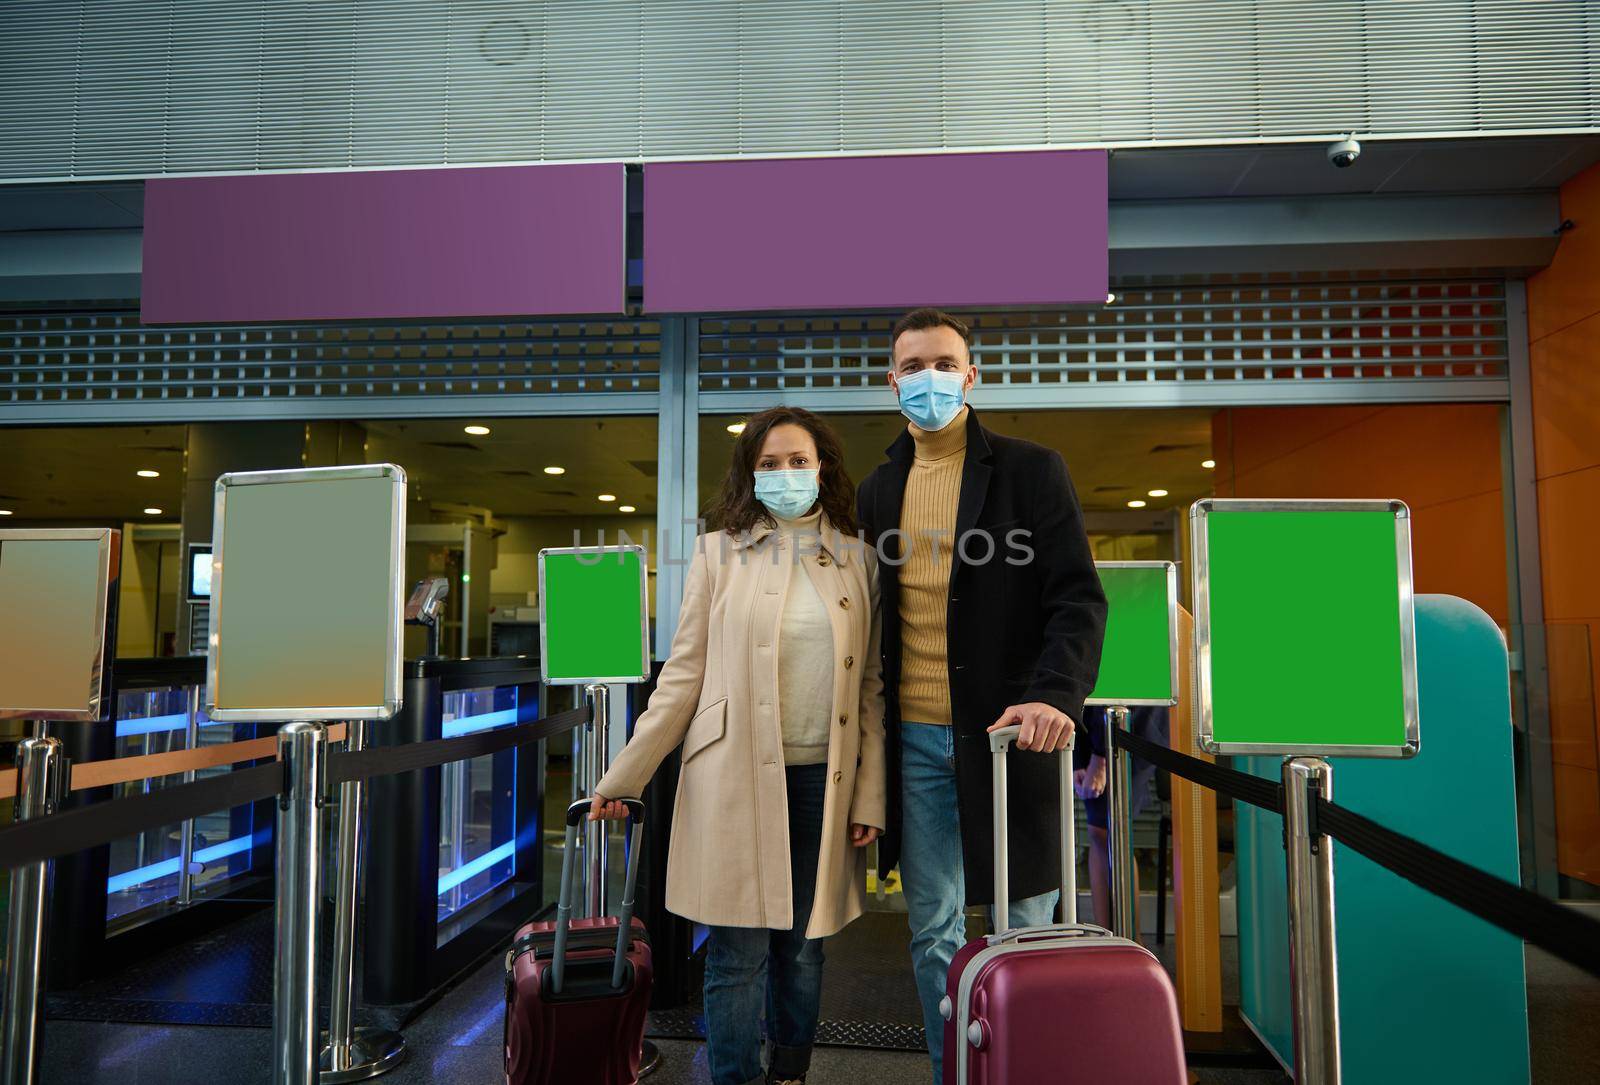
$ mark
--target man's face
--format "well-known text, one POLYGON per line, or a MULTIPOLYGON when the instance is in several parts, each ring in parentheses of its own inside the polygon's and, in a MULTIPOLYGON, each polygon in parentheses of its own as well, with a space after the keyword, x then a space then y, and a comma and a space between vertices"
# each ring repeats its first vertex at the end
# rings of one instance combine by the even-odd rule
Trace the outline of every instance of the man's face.
POLYGON ((900 379, 923 369, 962 374, 964 380, 963 388, 969 392, 975 381, 976 369, 964 340, 954 329, 943 325, 930 328, 904 332, 895 343, 889 381, 898 394, 900 379))

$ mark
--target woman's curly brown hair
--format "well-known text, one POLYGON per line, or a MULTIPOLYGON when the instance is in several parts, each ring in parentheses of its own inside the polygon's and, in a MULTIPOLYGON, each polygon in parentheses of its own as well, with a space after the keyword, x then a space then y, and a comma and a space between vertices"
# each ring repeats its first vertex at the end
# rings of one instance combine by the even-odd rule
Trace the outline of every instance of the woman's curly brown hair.
POLYGON ((754 494, 755 465, 768 434, 775 426, 791 424, 804 428, 816 443, 819 460, 819 502, 828 521, 841 533, 853 536, 857 531, 855 512, 855 486, 844 469, 842 444, 834 430, 819 416, 803 408, 778 406, 750 417, 735 442, 729 468, 724 478, 719 495, 707 511, 708 526, 735 535, 748 531, 761 521, 773 519, 754 494))

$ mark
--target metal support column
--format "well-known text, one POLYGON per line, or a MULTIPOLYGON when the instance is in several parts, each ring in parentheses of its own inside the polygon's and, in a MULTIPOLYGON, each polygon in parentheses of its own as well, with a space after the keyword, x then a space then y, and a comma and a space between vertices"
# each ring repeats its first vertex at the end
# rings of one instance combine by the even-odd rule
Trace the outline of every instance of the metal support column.
POLYGON ((1293 757, 1285 759, 1282 771, 1285 805, 1285 835, 1296 1082, 1300 1085, 1338 1085, 1340 1078, 1338 978, 1335 926, 1333 840, 1320 832, 1316 821, 1315 798, 1332 799, 1332 766, 1320 758, 1293 757))
MULTIPOLYGON (((0 1081, 7 1085, 32 1085, 38 1078, 41 1059, 41 1001, 47 932, 47 910, 52 862, 46 861, 15 868, 11 873, 11 889, 7 927, 5 984, 0 1012, 0 1081)), ((68 768, 60 740, 54 738, 34 737, 21 740, 16 752, 17 778, 15 820, 29 820, 54 812, 67 790, 68 768)))
POLYGON ((321 898, 322 836, 326 766, 327 730, 322 723, 297 722, 284 725, 278 733, 278 753, 284 768, 285 792, 279 796, 277 833, 272 1081, 277 1085, 314 1085, 318 1080, 318 1033, 316 979, 316 954, 321 898))
MULTIPOLYGON (((604 684, 590 684, 585 687, 585 696, 591 711, 591 719, 585 730, 582 763, 585 796, 592 796, 605 770, 609 740, 609 690, 604 684)), ((609 844, 608 821, 588 819, 585 823, 584 842, 585 876, 585 916, 591 918, 606 914, 607 851, 609 844)))
POLYGON ((698 494, 698 321, 691 317, 666 317, 661 320, 660 405, 658 420, 658 469, 655 622, 655 659, 666 659, 675 630, 687 568, 697 532, 699 503, 698 494))
POLYGON ((1127 732, 1131 726, 1127 707, 1111 707, 1106 710, 1107 727, 1106 744, 1108 762, 1107 799, 1111 877, 1112 932, 1118 937, 1138 940, 1137 880, 1132 835, 1131 801, 1132 773, 1131 755, 1115 741, 1117 731, 1127 732))
MULTIPOLYGON (((359 908, 359 884, 363 863, 363 834, 365 787, 362 781, 348 781, 341 784, 340 797, 332 968, 330 1000, 330 1025, 320 1057, 320 1081, 325 1085, 359 1081, 375 1077, 399 1065, 406 1053, 405 1041, 399 1033, 376 1027, 354 1027, 353 1019, 355 988, 355 931, 359 908)), ((357 720, 347 724, 346 750, 353 753, 366 747, 367 722, 357 720)))

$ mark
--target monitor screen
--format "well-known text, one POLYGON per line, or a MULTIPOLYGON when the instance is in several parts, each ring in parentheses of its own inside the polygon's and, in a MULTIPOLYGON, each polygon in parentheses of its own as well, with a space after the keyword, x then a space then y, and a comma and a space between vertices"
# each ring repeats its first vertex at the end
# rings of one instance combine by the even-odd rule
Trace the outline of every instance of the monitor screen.
POLYGON ((208 602, 211 595, 212 558, 212 548, 210 544, 191 544, 189 548, 186 596, 189 602, 208 602))

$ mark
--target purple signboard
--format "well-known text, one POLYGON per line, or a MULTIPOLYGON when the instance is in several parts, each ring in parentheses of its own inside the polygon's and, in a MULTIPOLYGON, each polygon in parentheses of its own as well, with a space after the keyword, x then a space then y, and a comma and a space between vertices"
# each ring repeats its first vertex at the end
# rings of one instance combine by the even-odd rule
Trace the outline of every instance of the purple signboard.
POLYGON ((616 313, 625 308, 625 170, 619 163, 151 179, 145 186, 142 318, 152 324, 616 313))
POLYGON ((644 171, 644 301, 651 312, 708 312, 899 308, 928 304, 954 307, 1103 304, 1107 293, 1107 158, 1102 150, 646 164, 644 171))

